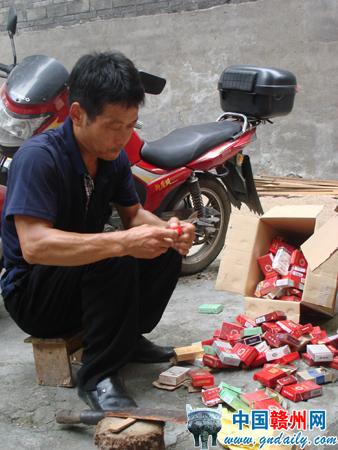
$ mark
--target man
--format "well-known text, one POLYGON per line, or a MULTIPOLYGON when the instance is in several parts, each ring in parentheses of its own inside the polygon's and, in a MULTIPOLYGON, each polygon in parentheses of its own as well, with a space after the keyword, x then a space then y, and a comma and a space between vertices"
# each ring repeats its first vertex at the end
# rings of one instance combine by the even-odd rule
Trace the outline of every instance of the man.
POLYGON ((83 364, 78 375, 78 394, 93 409, 129 408, 137 405, 128 394, 117 371, 129 361, 150 362, 166 362, 173 354, 173 347, 159 347, 141 335, 150 332, 158 323, 174 289, 179 275, 182 255, 186 255, 194 239, 194 227, 188 223, 180 223, 175 217, 166 223, 142 208, 135 190, 128 160, 123 148, 128 141, 138 118, 139 106, 144 102, 144 90, 137 71, 132 62, 120 53, 103 53, 83 56, 74 67, 69 79, 69 117, 61 127, 41 134, 27 141, 15 155, 10 169, 2 229, 5 269, 1 284, 5 305, 11 316, 24 331, 35 336, 49 338, 83 329, 83 364), (104 225, 110 213, 110 204, 113 200, 125 227, 122 231, 102 233, 104 225), (180 237, 173 227, 180 224, 184 233, 180 237))

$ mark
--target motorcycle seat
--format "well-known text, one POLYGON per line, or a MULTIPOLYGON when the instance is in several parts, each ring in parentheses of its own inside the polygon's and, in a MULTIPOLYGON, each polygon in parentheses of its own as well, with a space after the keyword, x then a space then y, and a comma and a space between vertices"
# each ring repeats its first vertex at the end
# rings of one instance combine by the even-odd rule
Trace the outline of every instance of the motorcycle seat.
POLYGON ((222 121, 190 126, 175 130, 171 132, 163 138, 150 142, 145 142, 141 151, 142 159, 147 162, 157 167, 165 169, 174 169, 183 166, 199 157, 216 146, 221 144, 230 139, 242 130, 241 123, 236 121, 222 121))

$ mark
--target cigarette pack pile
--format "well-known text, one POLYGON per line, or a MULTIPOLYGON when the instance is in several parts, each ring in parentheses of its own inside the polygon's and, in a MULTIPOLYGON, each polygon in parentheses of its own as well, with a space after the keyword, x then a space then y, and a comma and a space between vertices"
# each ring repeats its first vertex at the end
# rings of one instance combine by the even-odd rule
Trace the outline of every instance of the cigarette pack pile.
POLYGON ((257 258, 258 263, 264 276, 264 280, 259 282, 255 291, 255 296, 265 298, 301 302, 307 269, 307 262, 302 252, 286 242, 282 237, 278 236, 272 240, 268 253, 257 258))

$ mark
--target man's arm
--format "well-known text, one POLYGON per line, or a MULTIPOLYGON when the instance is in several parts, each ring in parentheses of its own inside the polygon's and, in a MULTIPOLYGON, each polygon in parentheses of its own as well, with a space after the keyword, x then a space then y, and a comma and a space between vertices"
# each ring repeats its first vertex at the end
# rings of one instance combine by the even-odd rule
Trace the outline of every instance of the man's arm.
POLYGON ((119 257, 128 255, 140 258, 154 258, 166 252, 168 248, 173 247, 178 233, 164 226, 142 225, 126 230, 114 232, 85 234, 64 231, 53 228, 52 223, 41 219, 20 215, 15 215, 14 220, 24 259, 30 264, 54 265, 63 266, 75 266, 87 264, 111 257, 119 257))

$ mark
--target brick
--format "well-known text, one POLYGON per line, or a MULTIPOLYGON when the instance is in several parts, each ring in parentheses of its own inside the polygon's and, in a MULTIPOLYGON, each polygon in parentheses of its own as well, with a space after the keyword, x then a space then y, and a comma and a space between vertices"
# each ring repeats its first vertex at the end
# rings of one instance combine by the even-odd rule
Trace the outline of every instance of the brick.
POLYGON ((82 13, 76 15, 76 18, 79 20, 77 21, 85 22, 97 16, 97 15, 96 11, 90 11, 82 13))
POLYGON ((73 2, 67 4, 67 12, 68 14, 81 13, 88 12, 89 10, 89 0, 73 0, 73 2))
POLYGON ((28 9, 27 12, 27 20, 30 21, 42 19, 46 17, 47 17, 47 12, 46 7, 35 7, 37 8, 28 9))
POLYGON ((90 8, 96 11, 106 9, 112 9, 113 2, 111 1, 113 0, 90 0, 90 8))
POLYGON ((47 6, 51 4, 51 0, 38 0, 40 1, 33 2, 33 8, 36 8, 40 6, 47 6))
POLYGON ((58 4, 47 6, 47 16, 50 17, 54 17, 63 16, 67 15, 67 6, 64 2, 63 4, 58 4))
MULTIPOLYGON (((112 0, 112 4, 113 8, 123 6, 127 6, 134 5, 137 3, 141 2, 142 0, 135 2, 135 0, 112 0)), ((151 2, 154 0, 144 0, 143 1, 151 2)))
POLYGON ((20 28, 23 28, 34 31, 44 29, 54 25, 54 19, 50 17, 48 18, 49 17, 41 19, 40 19, 37 21, 27 21, 22 24, 20 28))

